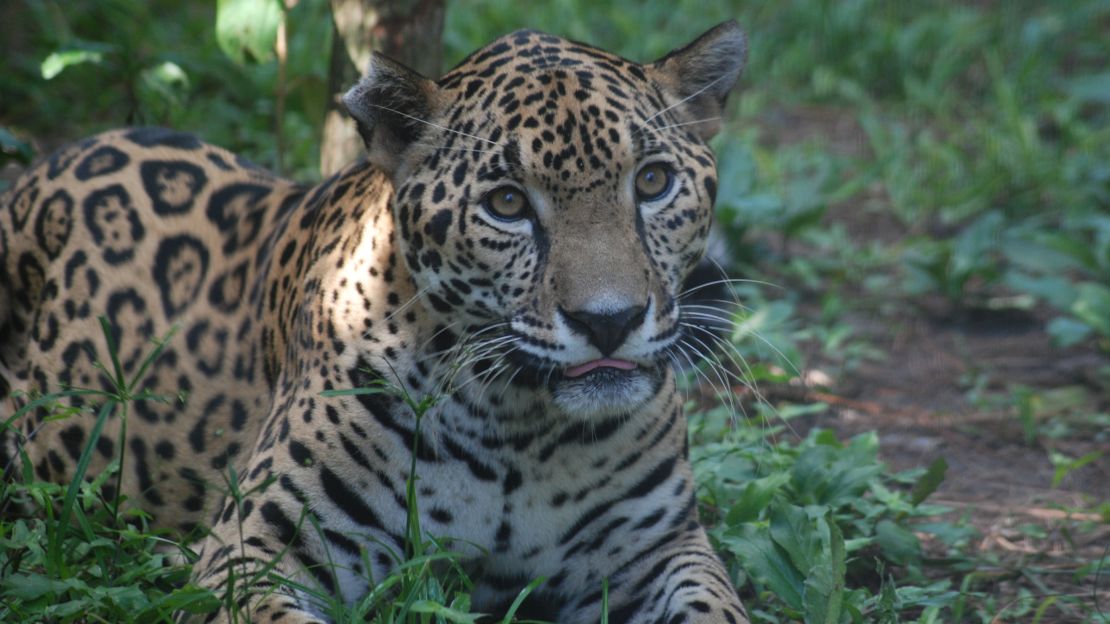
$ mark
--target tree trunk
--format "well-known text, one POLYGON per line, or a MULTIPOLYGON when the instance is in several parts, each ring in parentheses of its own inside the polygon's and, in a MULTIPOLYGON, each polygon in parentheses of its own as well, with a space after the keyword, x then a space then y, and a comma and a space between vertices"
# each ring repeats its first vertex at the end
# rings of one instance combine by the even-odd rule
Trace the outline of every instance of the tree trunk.
POLYGON ((366 71, 372 51, 377 50, 431 78, 439 77, 442 53, 441 39, 444 16, 444 0, 330 0, 335 27, 329 72, 329 100, 324 126, 321 150, 321 172, 326 178, 362 155, 363 146, 354 124, 343 108, 340 97, 366 71))

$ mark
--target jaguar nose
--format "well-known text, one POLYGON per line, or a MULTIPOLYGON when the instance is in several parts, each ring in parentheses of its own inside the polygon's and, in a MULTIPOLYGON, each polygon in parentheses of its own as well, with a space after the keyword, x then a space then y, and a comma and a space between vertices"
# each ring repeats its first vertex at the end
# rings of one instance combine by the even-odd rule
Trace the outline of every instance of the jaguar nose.
POLYGON ((647 308, 643 306, 631 306, 612 313, 600 313, 583 310, 574 311, 560 310, 570 328, 574 331, 584 335, 604 356, 608 356, 618 349, 630 333, 643 322, 647 308))

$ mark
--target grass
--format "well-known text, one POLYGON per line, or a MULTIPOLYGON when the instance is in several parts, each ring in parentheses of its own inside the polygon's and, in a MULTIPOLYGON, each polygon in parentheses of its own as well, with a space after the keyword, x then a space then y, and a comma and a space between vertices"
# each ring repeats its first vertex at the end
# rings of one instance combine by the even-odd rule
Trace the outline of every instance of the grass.
MULTIPOLYGON (((1107 553, 1081 555, 1062 572, 1033 558, 1016 563, 974 546, 984 536, 972 522, 924 499, 944 475, 943 464, 894 473, 879 460, 879 440, 873 433, 842 439, 828 430, 794 434, 832 406, 811 396, 761 399, 750 388, 720 396, 734 374, 758 390, 795 387, 816 367, 837 379, 887 355, 887 347, 853 320, 864 317, 890 327, 936 319, 946 323, 1016 314, 1035 319, 1062 353, 1098 353, 1087 386, 1036 387, 984 369, 970 372, 962 391, 971 406, 1010 415, 1025 445, 1041 449, 1057 470, 1049 488, 1106 457, 1060 443, 1085 439, 1106 444, 1110 416, 1098 395, 1110 386, 1110 218, 1110 74, 1106 73, 1108 4, 1101 0, 899 3, 876 0, 815 0, 637 3, 625 0, 507 5, 503 2, 460 0, 449 5, 444 40, 449 64, 502 31, 536 26, 640 59, 654 58, 723 19, 737 18, 750 34, 749 66, 717 148, 720 158, 719 223, 735 270, 754 280, 733 289, 745 308, 733 310, 735 359, 720 380, 708 369, 690 381, 691 454, 698 478, 702 516, 757 622, 872 621, 881 622, 1108 621, 1107 611, 1079 587, 1106 585, 1107 553)), ((0 157, 20 158, 28 149, 17 137, 72 138, 135 119, 190 129, 270 166, 277 161, 272 138, 275 67, 234 65, 215 46, 212 15, 183 3, 167 3, 163 20, 134 0, 32 4, 20 18, 26 27, 0 98, 0 157), (48 81, 41 75, 52 52, 74 61, 48 81)), ((211 608, 216 598, 187 584, 189 547, 145 528, 141 512, 102 494, 111 473, 67 488, 25 480, 5 490, 6 506, 18 502, 38 512, 0 522, 0 620, 164 621, 175 607, 211 608), (186 563, 171 563, 157 546, 181 553, 186 563)), ((328 607, 338 622, 378 612, 382 621, 468 621, 468 579, 437 573, 451 562, 417 526, 407 564, 352 610, 328 607)), ((301 0, 290 37, 290 97, 284 118, 290 172, 303 179, 313 176, 325 70, 326 2, 301 0)), ((1110 516, 1110 501, 1094 500, 1075 510, 1102 519, 1066 525, 1069 541, 1100 534, 1110 516)), ((104 404, 120 406, 135 398, 120 394, 104 404)))

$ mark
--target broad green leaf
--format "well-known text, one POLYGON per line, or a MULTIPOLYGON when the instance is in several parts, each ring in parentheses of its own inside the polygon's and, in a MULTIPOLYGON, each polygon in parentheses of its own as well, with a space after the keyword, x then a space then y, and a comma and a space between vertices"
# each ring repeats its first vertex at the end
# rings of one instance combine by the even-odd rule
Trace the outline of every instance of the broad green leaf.
POLYGON ((953 600, 961 596, 961 592, 955 591, 945 591, 952 582, 946 579, 923 586, 907 585, 896 588, 897 600, 903 608, 908 606, 931 607, 939 607, 950 606, 953 600))
POLYGON ((56 621, 55 618, 67 618, 87 612, 94 603, 83 597, 81 598, 64 602, 47 607, 46 612, 51 616, 51 620, 56 621))
POLYGON ((1072 233, 1036 231, 1007 237, 1002 244, 1001 249, 1007 261, 1020 270, 1039 275, 1058 275, 1065 271, 1088 269, 1093 268, 1097 263, 1089 245, 1072 233))
POLYGON ((726 533, 722 541, 739 559, 745 570, 760 581, 779 598, 792 608, 801 611, 803 607, 803 596, 804 578, 801 572, 791 563, 789 555, 774 543, 766 531, 745 523, 726 533))
POLYGON ((838 449, 842 449, 843 445, 840 441, 835 432, 825 429, 814 432, 813 440, 817 444, 838 449))
POLYGON ((991 252, 999 245, 1000 237, 999 233, 1004 227, 1004 218, 1001 213, 993 211, 983 215, 957 235, 948 268, 953 277, 961 279, 976 273, 986 273, 991 263, 991 252))
POLYGON ((273 58, 278 27, 284 17, 280 0, 217 0, 216 32, 217 42, 225 54, 235 62, 241 64, 251 64, 267 62, 273 58))
POLYGON ((897 616, 899 605, 899 598, 896 586, 893 579, 883 576, 881 580, 881 585, 877 601, 877 611, 878 621, 884 624, 898 622, 897 616))
POLYGON ((96 587, 91 593, 100 603, 109 602, 115 604, 122 610, 128 612, 137 612, 149 606, 149 601, 145 595, 138 587, 132 586, 96 587))
POLYGON ((5 597, 31 601, 49 593, 63 593, 70 587, 66 583, 37 574, 22 574, 18 573, 10 575, 3 580, 2 592, 5 597))
MULTIPOLYGON (((89 593, 90 589, 89 585, 80 578, 69 578, 60 580, 37 574, 16 574, 0 582, 1 593, 6 597, 28 600, 38 599, 48 595, 56 599, 68 595, 80 595, 89 593)), ((47 609, 59 608, 63 605, 53 605, 47 609)))
POLYGON ((726 516, 725 521, 729 526, 741 523, 754 521, 767 506, 775 495, 789 480, 789 476, 785 473, 777 473, 770 476, 748 482, 744 487, 739 497, 726 516))
POLYGON ((792 563, 799 571, 807 572, 813 567, 816 560, 821 554, 821 548, 817 532, 804 509, 793 505, 779 505, 771 510, 770 531, 772 540, 788 554, 792 563))
POLYGON ((978 530, 971 526, 949 522, 934 522, 930 523, 925 523, 915 524, 915 530, 933 535, 946 545, 953 546, 965 543, 979 536, 978 530))
POLYGON ((810 572, 804 583, 803 596, 806 624, 838 624, 842 603, 842 594, 837 588, 837 582, 831 569, 826 566, 815 566, 810 572))
POLYGON ((882 471, 882 465, 877 458, 878 438, 872 433, 859 435, 852 439, 847 446, 843 446, 825 432, 813 432, 813 439, 820 445, 804 449, 791 471, 791 481, 800 502, 809 505, 827 505, 835 508, 854 503, 869 486, 870 482, 882 471))
POLYGON ((821 561, 817 562, 810 570, 804 585, 805 618, 806 624, 838 624, 843 606, 844 598, 846 563, 846 551, 843 536, 831 513, 821 519, 828 531, 828 550, 822 554, 821 561))
POLYGON ((1078 285, 1078 296, 1072 306, 1071 310, 1080 320, 1093 328, 1104 336, 1110 337, 1110 288, 1094 282, 1085 282, 1078 285))
POLYGON ((804 403, 806 404, 790 403, 782 406, 778 408, 778 416, 783 420, 789 420, 794 418, 816 414, 820 414, 828 411, 828 404, 824 402, 817 402, 815 403, 804 403))
POLYGON ((925 473, 921 475, 914 484, 911 494, 911 501, 912 505, 916 506, 923 502, 936 490, 943 481, 948 467, 947 463, 943 457, 939 457, 930 464, 925 473))
POLYGON ((1057 308, 1066 309, 1076 300, 1077 292, 1074 283, 1060 275, 1044 275, 1036 276, 1012 269, 1005 274, 1003 281, 1007 287, 1020 292, 1028 293, 1041 298, 1057 308))
POLYGON ((169 61, 165 61, 143 70, 140 75, 140 82, 144 95, 162 105, 177 108, 183 105, 185 95, 189 87, 189 80, 184 70, 177 64, 169 61))
POLYGON ((1080 321, 1067 317, 1058 317, 1051 320, 1046 327, 1046 331, 1053 340, 1056 345, 1065 348, 1078 343, 1088 338, 1093 330, 1090 326, 1080 321))
POLYGON ((896 564, 905 565, 917 561, 920 557, 920 543, 916 536, 909 530, 889 520, 882 520, 875 526, 876 539, 886 557, 896 564))

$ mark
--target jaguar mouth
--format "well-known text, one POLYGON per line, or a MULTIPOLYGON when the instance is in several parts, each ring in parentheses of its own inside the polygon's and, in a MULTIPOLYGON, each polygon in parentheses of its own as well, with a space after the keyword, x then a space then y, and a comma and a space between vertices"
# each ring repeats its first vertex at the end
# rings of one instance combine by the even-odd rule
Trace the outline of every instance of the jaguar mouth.
POLYGON ((556 407, 565 415, 578 418, 592 418, 631 413, 657 393, 665 380, 666 362, 635 362, 618 358, 604 357, 569 365, 533 355, 519 348, 507 354, 508 360, 515 365, 513 372, 508 374, 511 385, 522 390, 545 389, 556 407))
POLYGON ((516 383, 546 388, 555 406, 565 415, 577 418, 594 418, 630 413, 657 393, 664 379, 664 365, 639 363, 615 358, 600 358, 569 366, 553 366, 554 362, 546 362, 537 368, 532 362, 521 367, 522 374, 516 377, 516 383))
POLYGON ((514 385, 525 387, 545 387, 552 390, 560 384, 571 382, 594 382, 646 375, 653 376, 662 367, 662 363, 639 363, 616 358, 600 358, 569 366, 536 356, 521 350, 517 350, 508 354, 508 360, 512 362, 517 370, 512 376, 514 385))
POLYGON ((638 368, 636 363, 624 360, 609 358, 602 358, 567 368, 563 371, 564 378, 577 378, 595 371, 607 369, 615 369, 623 371, 630 371, 638 368))
POLYGON ((573 417, 586 418, 604 417, 620 414, 629 414, 657 393, 663 378, 661 367, 655 366, 647 367, 628 361, 609 358, 602 358, 564 369, 550 387, 555 405, 565 414, 573 417))

